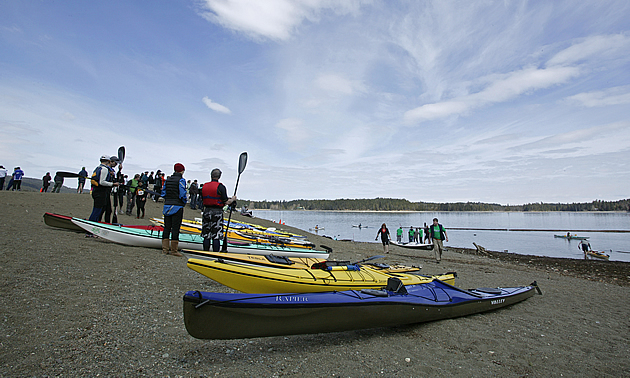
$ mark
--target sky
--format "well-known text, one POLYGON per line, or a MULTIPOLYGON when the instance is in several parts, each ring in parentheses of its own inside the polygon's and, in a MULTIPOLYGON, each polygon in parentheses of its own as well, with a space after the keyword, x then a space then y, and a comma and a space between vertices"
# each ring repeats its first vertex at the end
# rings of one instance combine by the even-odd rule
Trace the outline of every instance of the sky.
POLYGON ((9 169, 20 165, 28 177, 41 178, 46 172, 94 170, 101 155, 114 155, 121 144, 127 152, 122 171, 129 174, 160 169, 170 174, 176 162, 186 165, 185 178, 206 182, 213 167, 224 171, 221 180, 232 194, 237 180, 239 155, 248 151, 247 169, 240 175, 237 197, 252 200, 334 199, 343 198, 403 198, 416 202, 482 202, 508 204, 630 199, 630 2, 598 0, 568 1, 524 1, 246 0, 66 1, 4 0, 0 3, 0 164, 9 169))

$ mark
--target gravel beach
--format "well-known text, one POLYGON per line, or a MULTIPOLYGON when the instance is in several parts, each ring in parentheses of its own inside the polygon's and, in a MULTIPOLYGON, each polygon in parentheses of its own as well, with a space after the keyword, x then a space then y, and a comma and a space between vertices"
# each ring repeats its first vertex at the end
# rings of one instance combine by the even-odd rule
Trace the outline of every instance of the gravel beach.
MULTIPOLYGON (((182 296, 187 290, 232 291, 187 268, 184 258, 162 255, 158 250, 124 246, 45 225, 42 216, 48 211, 87 219, 93 203, 89 195, 0 191, 0 259, 1 273, 0 377, 44 376, 187 377, 227 376, 390 377, 523 377, 577 376, 630 377, 630 263, 555 259, 497 253, 477 255, 474 251, 447 249, 439 266, 432 261, 430 252, 409 250, 393 246, 382 262, 422 265, 424 274, 457 271, 456 285, 463 288, 526 285, 536 280, 544 293, 513 306, 490 313, 410 326, 323 334, 222 341, 196 340, 186 333, 182 313, 182 296)), ((334 241, 286 226, 275 226, 307 235, 312 242, 333 247, 331 259, 356 260, 383 253, 380 244, 334 241)), ((120 223, 148 224, 148 217, 161 217, 161 204, 147 202, 147 220, 119 214, 120 223)), ((193 218, 200 213, 186 208, 184 218, 193 218)), ((255 223, 270 225, 270 221, 246 218, 255 223)))

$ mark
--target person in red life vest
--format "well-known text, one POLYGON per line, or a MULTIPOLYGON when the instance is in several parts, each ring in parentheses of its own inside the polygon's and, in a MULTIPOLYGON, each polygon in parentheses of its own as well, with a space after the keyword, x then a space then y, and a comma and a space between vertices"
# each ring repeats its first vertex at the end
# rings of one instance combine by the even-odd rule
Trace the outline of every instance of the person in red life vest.
POLYGON ((186 180, 182 177, 185 170, 184 164, 178 163, 174 164, 174 173, 167 178, 163 186, 161 195, 164 199, 163 216, 164 214, 164 229, 162 237, 162 250, 164 254, 168 254, 179 257, 184 256, 178 252, 179 236, 180 227, 183 219, 183 210, 187 201, 186 180))
POLYGON ((209 251, 212 240, 212 247, 214 252, 219 252, 221 248, 220 242, 223 237, 223 206, 230 205, 236 201, 236 195, 228 199, 226 187, 218 181, 222 173, 217 167, 211 171, 211 181, 203 184, 202 191, 203 212, 202 227, 203 247, 205 251, 209 251))
POLYGON ((433 241, 433 249, 436 260, 438 264, 440 263, 443 250, 443 241, 448 242, 448 237, 446 231, 442 225, 438 223, 438 219, 434 217, 433 221, 433 225, 430 226, 430 234, 433 241))

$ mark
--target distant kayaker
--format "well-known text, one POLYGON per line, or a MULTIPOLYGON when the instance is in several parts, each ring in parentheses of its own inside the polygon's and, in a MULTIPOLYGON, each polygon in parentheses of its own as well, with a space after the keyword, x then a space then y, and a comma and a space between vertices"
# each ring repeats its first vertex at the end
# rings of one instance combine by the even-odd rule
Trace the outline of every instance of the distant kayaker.
POLYGON ((211 181, 203 184, 201 191, 203 207, 202 226, 203 248, 206 252, 210 250, 210 243, 214 252, 219 252, 221 248, 221 241, 223 238, 223 207, 227 205, 232 205, 236 200, 236 196, 228 197, 226 188, 223 184, 219 182, 222 173, 220 169, 216 168, 211 171, 211 181))
POLYGON ((438 219, 434 217, 433 221, 433 225, 430 226, 430 234, 433 240, 433 249, 436 260, 438 264, 440 263, 443 250, 443 241, 448 242, 448 237, 446 231, 442 225, 438 223, 438 219))
POLYGON ((164 199, 163 215, 164 217, 164 229, 162 237, 162 250, 164 254, 168 254, 179 257, 184 256, 178 250, 180 228, 183 218, 184 207, 187 201, 186 180, 182 177, 185 170, 184 164, 179 163, 174 164, 174 173, 165 180, 161 195, 164 199))
POLYGON ((388 229, 387 228, 385 223, 384 222, 380 228, 375 239, 376 241, 380 235, 383 246, 384 253, 389 253, 388 248, 390 241, 390 233, 388 229))

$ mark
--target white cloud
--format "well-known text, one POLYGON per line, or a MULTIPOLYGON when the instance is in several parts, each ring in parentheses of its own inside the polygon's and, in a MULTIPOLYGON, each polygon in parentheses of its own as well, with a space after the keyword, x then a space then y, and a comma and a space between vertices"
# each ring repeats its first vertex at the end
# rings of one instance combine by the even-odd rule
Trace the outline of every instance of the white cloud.
POLYGON ((491 80, 491 84, 479 92, 463 96, 447 101, 424 105, 405 112, 404 118, 407 123, 419 122, 463 114, 473 109, 495 103, 504 102, 526 93, 566 82, 573 77, 579 75, 579 69, 575 67, 553 67, 544 69, 528 68, 505 75, 494 75, 491 80))
POLYGON ((288 141, 290 149, 294 150, 298 150, 303 148, 302 143, 311 138, 312 134, 305 125, 303 119, 291 118, 287 118, 279 121, 275 126, 277 128, 284 131, 284 138, 288 141))
POLYGON ((621 86, 612 88, 604 90, 580 93, 566 98, 567 102, 574 103, 587 107, 598 107, 625 104, 630 104, 630 86, 621 86))
POLYGON ((210 99, 208 97, 204 97, 202 101, 203 101, 206 106, 214 111, 226 114, 231 114, 231 110, 228 108, 220 104, 214 102, 210 99))
POLYGON ((630 47, 630 38, 621 34, 615 35, 602 35, 590 37, 559 52, 547 62, 547 66, 575 64, 583 60, 597 55, 599 59, 603 55, 613 55, 619 52, 627 56, 627 51, 630 47))
POLYGON ((266 38, 274 40, 286 40, 290 38, 293 31, 298 26, 306 19, 316 21, 320 11, 327 8, 338 14, 345 14, 355 11, 365 1, 357 0, 340 2, 332 0, 268 0, 260 1, 238 0, 203 0, 199 13, 209 21, 235 31, 244 33, 254 38, 266 38))
POLYGON ((338 93, 346 95, 350 95, 353 93, 356 86, 352 81, 338 75, 330 74, 319 76, 315 81, 316 86, 321 89, 326 91, 338 93))

